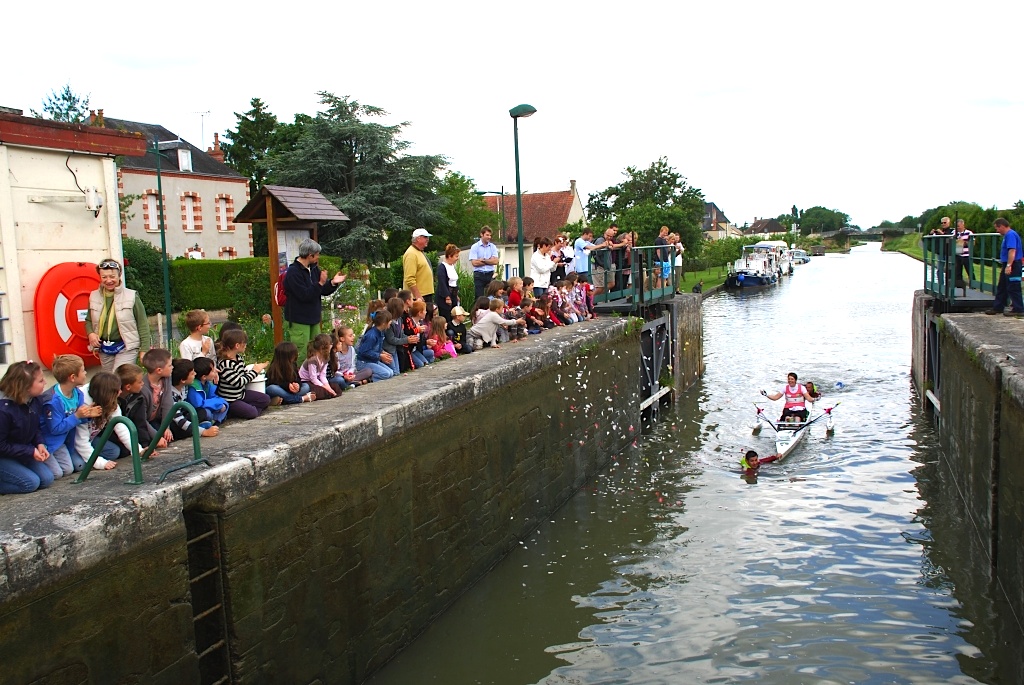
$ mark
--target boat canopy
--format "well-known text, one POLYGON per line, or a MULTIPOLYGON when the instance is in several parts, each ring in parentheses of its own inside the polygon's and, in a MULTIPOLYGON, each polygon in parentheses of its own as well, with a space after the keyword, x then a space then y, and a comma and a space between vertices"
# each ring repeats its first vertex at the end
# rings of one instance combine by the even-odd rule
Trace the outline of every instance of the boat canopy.
POLYGON ((763 240, 753 245, 752 247, 759 248, 776 248, 789 249, 789 245, 785 241, 777 240, 772 241, 768 240, 763 240))

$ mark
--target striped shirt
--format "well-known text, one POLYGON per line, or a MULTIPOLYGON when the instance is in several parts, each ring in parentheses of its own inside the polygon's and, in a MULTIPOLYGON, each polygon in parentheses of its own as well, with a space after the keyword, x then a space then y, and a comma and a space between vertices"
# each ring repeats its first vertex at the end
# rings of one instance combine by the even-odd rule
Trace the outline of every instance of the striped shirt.
POLYGON ((229 402, 233 402, 243 399, 246 387, 251 382, 259 375, 255 370, 245 368, 245 362, 238 356, 234 359, 223 358, 218 360, 217 367, 219 374, 219 383, 217 387, 217 394, 229 402))

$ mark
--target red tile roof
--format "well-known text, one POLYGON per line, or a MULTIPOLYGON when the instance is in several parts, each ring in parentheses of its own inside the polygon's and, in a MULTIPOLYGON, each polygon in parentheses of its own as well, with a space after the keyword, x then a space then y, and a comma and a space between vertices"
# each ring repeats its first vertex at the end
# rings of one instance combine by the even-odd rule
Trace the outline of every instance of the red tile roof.
MULTIPOLYGON (((572 190, 555 192, 541 193, 526 193, 522 194, 524 242, 532 243, 535 237, 545 237, 552 238, 566 225, 575 197, 572 190)), ((516 242, 518 234, 516 207, 516 197, 514 192, 504 195, 503 205, 505 224, 505 234, 502 242, 516 242)), ((483 198, 490 211, 499 212, 499 203, 501 196, 488 195, 483 198)), ((497 234, 500 227, 494 225, 497 234)))

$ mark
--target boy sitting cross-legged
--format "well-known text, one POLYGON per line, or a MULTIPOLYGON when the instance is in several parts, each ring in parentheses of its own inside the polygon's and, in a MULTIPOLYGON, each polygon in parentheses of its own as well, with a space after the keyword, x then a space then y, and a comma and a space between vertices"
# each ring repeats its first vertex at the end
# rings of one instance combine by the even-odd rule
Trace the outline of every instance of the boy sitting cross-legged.
POLYGON ((217 395, 217 372, 212 361, 204 357, 199 357, 193 361, 195 377, 191 385, 187 390, 187 401, 198 409, 200 407, 207 411, 214 425, 218 425, 224 421, 228 412, 228 401, 217 395))
MULTIPOLYGON (((188 392, 196 376, 193 361, 186 359, 174 359, 172 365, 171 385, 174 403, 187 401, 188 392)), ((192 436, 192 422, 191 417, 184 409, 180 408, 175 411, 169 427, 175 439, 182 439, 192 436)), ((194 405, 199 426, 199 434, 203 437, 215 437, 219 432, 219 428, 210 422, 208 412, 200 406, 194 405)))

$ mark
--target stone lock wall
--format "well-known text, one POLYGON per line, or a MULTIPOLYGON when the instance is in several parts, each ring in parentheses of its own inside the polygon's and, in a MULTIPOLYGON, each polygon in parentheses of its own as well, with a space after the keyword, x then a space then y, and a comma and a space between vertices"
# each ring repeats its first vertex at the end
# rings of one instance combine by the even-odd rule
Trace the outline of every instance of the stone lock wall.
POLYGON ((273 674, 290 682, 360 682, 414 637, 536 525, 556 509, 638 431, 635 404, 638 357, 635 340, 624 339, 507 384, 498 392, 322 467, 318 471, 223 512, 222 528, 227 580, 231 595, 237 672, 242 682, 265 682, 273 674))
MULTIPOLYGON (((190 441, 180 441, 144 465, 145 485, 125 486, 130 464, 92 476, 80 486, 64 478, 44 493, 0 498, 0 638, 4 647, 0 683, 214 683, 220 668, 238 682, 360 682, 404 646, 639 433, 639 338, 626 319, 609 318, 544 333, 541 338, 438 365, 367 388, 360 388, 332 402, 299 405, 226 430, 201 446, 212 466, 180 470, 158 485, 160 473, 191 458, 190 441), (192 615, 208 609, 218 618, 194 629, 192 615), (200 658, 197 654, 221 638, 229 649, 200 658), (219 571, 194 584, 188 580, 218 566, 219 571)), ((698 318, 688 340, 700 338, 698 318)))

